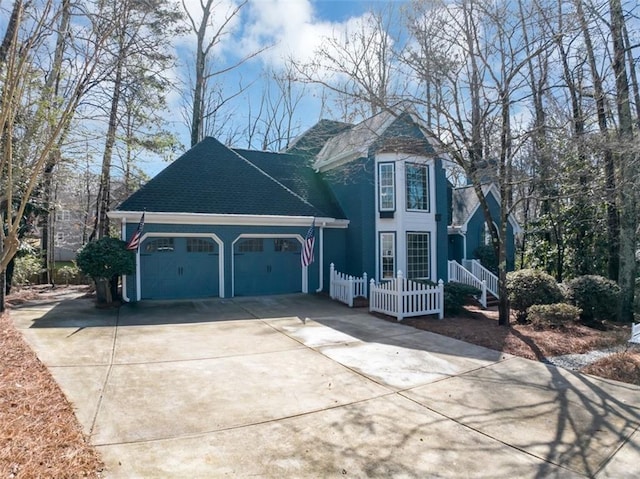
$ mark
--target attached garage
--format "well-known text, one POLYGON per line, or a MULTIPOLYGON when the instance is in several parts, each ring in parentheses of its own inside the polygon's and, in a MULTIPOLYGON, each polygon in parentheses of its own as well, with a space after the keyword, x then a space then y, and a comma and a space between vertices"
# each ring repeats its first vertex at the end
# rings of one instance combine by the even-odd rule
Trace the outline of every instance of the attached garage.
POLYGON ((247 296, 277 294, 294 293, 303 291, 302 283, 303 271, 300 260, 302 241, 301 236, 287 237, 245 237, 241 236, 234 243, 233 254, 234 288, 233 296, 247 296))
POLYGON ((171 299, 219 297, 220 247, 212 237, 149 236, 142 242, 140 250, 141 292, 141 299, 171 299))
MULTIPOLYGON (((232 150, 213 138, 206 138, 174 162, 109 213, 110 219, 120 221, 122 239, 129 240, 141 224, 142 237, 136 256, 136 272, 122 278, 123 299, 128 301, 269 295, 320 291, 329 265, 323 261, 324 231, 329 228, 345 230, 348 224, 339 206, 306 157, 292 154, 232 150), (301 265, 301 252, 305 236, 310 231, 315 231, 314 262, 305 267, 301 265)), ((344 244, 344 235, 331 235, 331 258, 341 257, 344 244)))

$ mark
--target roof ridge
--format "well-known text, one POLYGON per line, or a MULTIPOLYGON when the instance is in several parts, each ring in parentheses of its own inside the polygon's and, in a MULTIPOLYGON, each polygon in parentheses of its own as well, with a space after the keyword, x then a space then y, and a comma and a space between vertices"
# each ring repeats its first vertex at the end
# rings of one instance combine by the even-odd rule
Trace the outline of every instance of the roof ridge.
MULTIPOLYGON (((318 208, 302 197, 290 189, 249 160, 240 154, 232 148, 226 147, 231 151, 237 156, 244 161, 254 168, 259 172, 274 182, 282 188, 301 201, 315 210, 319 212, 321 211, 318 208)), ((251 151, 250 149, 246 151, 251 151)))

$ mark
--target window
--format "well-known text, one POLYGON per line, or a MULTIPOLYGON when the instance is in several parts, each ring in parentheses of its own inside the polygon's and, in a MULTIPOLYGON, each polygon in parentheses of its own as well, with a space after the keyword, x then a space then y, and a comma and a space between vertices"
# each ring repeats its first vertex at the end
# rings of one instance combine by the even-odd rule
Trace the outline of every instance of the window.
POLYGON ((297 240, 287 239, 274 239, 274 248, 276 252, 281 252, 300 253, 300 244, 297 240))
POLYGON ((407 278, 412 279, 430 279, 430 233, 407 233, 407 278))
POLYGON ((71 217, 70 211, 68 210, 57 210, 55 216, 56 221, 70 221, 71 217))
POLYGON ((65 233, 63 232, 56 232, 56 237, 55 242, 57 243, 61 243, 65 241, 66 237, 65 233))
POLYGON ((395 211, 395 165, 392 163, 379 163, 378 168, 379 196, 379 211, 395 211))
MULTIPOLYGON (((482 227, 480 231, 480 244, 483 245, 488 246, 492 245, 492 242, 491 231, 488 227, 488 224, 485 222, 482 227)), ((498 229, 496 224, 494 223, 493 225, 496 230, 498 229)))
POLYGON ((215 245, 213 241, 208 239, 200 238, 187 238, 187 252, 192 253, 215 253, 215 245))
POLYGON ((428 176, 428 171, 426 166, 407 163, 406 168, 407 203, 407 210, 414 210, 429 211, 429 199, 428 176))
POLYGON ((381 279, 389 279, 394 278, 395 272, 395 233, 380 233, 380 271, 381 279))
POLYGON ((157 238, 152 240, 147 241, 143 250, 147 253, 166 253, 174 251, 174 238, 157 238))
POLYGON ((249 252, 263 252, 263 239, 259 238, 251 238, 249 239, 244 239, 239 242, 238 247, 238 252, 242 253, 249 252))

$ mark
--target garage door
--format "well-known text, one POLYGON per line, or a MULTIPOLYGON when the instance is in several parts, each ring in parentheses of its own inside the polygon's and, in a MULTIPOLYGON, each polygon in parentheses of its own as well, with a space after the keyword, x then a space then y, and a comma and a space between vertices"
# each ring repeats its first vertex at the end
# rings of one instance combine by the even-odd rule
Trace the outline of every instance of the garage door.
POLYGON ((141 278, 141 299, 177 299, 215 297, 219 296, 219 249, 217 243, 210 238, 190 237, 153 237, 145 240, 142 245, 140 254, 141 278))
POLYGON ((302 288, 300 256, 300 242, 293 238, 241 238, 234 246, 234 295, 242 296, 278 294, 301 292, 302 288))

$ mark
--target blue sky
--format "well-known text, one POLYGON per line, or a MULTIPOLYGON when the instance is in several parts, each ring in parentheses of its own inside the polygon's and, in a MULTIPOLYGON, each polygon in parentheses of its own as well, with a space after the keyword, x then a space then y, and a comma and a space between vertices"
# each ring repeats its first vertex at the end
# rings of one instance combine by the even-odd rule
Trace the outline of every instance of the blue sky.
MULTIPOLYGON (((356 26, 371 8, 384 7, 391 3, 400 4, 400 0, 249 0, 222 43, 216 46, 215 56, 230 64, 240 57, 270 44, 269 50, 238 68, 225 74, 223 80, 227 94, 237 91, 237 86, 240 81, 246 84, 256 80, 265 68, 277 70, 283 67, 286 58, 292 56, 301 61, 309 60, 323 37, 343 34, 356 26)), ((297 111, 299 129, 303 130, 313 125, 320 118, 320 103, 311 86, 307 91, 304 102, 297 111)), ((247 93, 237 98, 233 103, 234 117, 239 123, 246 123, 250 102, 255 110, 265 83, 258 80, 247 93)), ((189 145, 189 137, 180 112, 182 102, 176 91, 174 96, 168 99, 170 107, 170 128, 177 133, 185 151, 189 145)), ((175 41, 180 64, 173 73, 178 81, 184 79, 188 66, 192 61, 193 35, 175 41)), ((151 161, 144 165, 144 169, 149 175, 154 175, 167 164, 159 161, 151 161)), ((217 12, 223 12, 238 0, 220 0, 217 12)), ((193 14, 197 17, 199 0, 185 0, 193 14)), ((246 144, 238 144, 240 148, 246 144)))

